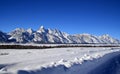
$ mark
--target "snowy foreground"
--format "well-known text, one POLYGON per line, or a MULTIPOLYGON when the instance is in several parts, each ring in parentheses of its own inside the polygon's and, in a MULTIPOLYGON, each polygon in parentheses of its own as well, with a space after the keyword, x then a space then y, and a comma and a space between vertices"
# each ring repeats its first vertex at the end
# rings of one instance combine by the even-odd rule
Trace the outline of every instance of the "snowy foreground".
POLYGON ((120 60, 116 60, 116 59, 120 58, 120 48, 114 47, 115 48, 105 47, 107 48, 101 47, 88 47, 90 48, 82 47, 74 47, 72 48, 60 48, 42 49, 26 49, 28 50, 22 49, 18 50, 12 49, 0 49, 0 74, 120 74, 120 64, 119 66, 120 60), (115 63, 114 61, 115 60, 115 63))

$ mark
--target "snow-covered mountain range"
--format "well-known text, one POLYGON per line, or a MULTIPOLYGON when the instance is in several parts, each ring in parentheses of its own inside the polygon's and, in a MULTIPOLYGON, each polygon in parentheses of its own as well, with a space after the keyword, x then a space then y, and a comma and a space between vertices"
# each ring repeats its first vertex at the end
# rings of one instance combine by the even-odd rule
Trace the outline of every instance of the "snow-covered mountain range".
POLYGON ((11 43, 9 42, 18 43, 109 43, 107 44, 114 43, 120 43, 120 40, 113 38, 106 34, 101 36, 96 36, 89 34, 81 34, 71 35, 64 32, 62 32, 56 29, 46 29, 42 26, 36 31, 32 30, 31 28, 26 30, 21 28, 17 28, 11 32, 7 33, 1 32, 0 30, 0 43, 11 43))

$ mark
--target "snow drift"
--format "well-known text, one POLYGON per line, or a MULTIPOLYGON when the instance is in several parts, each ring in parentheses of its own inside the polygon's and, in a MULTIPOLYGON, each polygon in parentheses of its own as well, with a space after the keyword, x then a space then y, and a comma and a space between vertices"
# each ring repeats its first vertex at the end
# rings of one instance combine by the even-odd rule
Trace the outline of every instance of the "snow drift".
MULTIPOLYGON (((120 74, 119 69, 120 71, 119 67, 120 69, 120 59, 119 61, 120 57, 120 54, 118 53, 110 53, 112 54, 108 54, 102 57, 97 59, 98 58, 90 58, 86 60, 84 59, 82 60, 83 62, 84 63, 78 62, 77 61, 73 63, 67 63, 67 66, 66 63, 65 65, 66 61, 62 60, 60 64, 56 66, 56 65, 41 68, 41 69, 26 71, 28 70, 20 70, 16 73, 19 74, 120 74), (93 59, 95 60, 92 60, 93 59)), ((76 58, 75 60, 77 60, 76 58)))
POLYGON ((120 48, 112 48, 108 47, 104 48, 103 47, 91 48, 79 48, 75 47, 73 48, 55 48, 43 50, 32 49, 30 50, 3 50, 5 49, 1 50, 0 51, 1 54, 7 53, 9 54, 4 55, 0 55, 0 74, 98 74, 96 73, 101 74, 99 73, 104 74, 106 73, 109 74, 109 73, 112 74, 108 71, 110 71, 114 74, 120 73, 119 72, 119 64, 120 48), (113 67, 112 70, 114 71, 111 71, 111 67, 113 67), (107 71, 104 71, 105 70, 107 71))

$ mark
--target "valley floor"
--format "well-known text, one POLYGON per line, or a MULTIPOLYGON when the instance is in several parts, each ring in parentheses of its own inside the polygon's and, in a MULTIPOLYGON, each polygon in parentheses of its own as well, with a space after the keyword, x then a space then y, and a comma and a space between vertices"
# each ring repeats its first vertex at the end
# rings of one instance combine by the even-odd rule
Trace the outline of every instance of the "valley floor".
POLYGON ((91 47, 71 47, 69 48, 60 48, 42 49, 5 49, 0 49, 0 74, 120 74, 120 63, 119 65, 120 61, 119 59, 120 57, 120 48, 114 47, 95 47, 97 48, 91 47), (113 66, 113 69, 109 69, 112 68, 113 66), (110 72, 111 71, 113 72, 110 72))

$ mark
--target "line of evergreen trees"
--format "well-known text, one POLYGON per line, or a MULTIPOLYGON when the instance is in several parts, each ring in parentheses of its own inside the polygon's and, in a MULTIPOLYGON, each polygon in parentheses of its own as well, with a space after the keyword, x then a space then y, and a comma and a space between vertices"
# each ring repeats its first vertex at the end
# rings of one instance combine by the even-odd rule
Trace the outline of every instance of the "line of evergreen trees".
POLYGON ((40 49, 53 48, 57 48, 70 47, 120 47, 118 46, 112 46, 108 45, 104 46, 106 45, 102 46, 97 46, 93 45, 95 46, 91 45, 82 45, 84 46, 78 45, 65 45, 51 46, 38 46, 26 45, 27 46, 21 45, 0 45, 0 49, 40 49))

